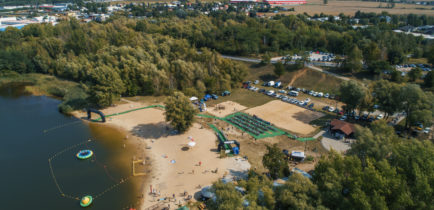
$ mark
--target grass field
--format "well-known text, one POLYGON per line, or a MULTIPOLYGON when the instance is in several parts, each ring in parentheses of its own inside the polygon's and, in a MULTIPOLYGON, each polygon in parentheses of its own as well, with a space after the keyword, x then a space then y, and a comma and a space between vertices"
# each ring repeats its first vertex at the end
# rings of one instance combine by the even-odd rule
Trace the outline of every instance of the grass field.
POLYGON ((304 88, 321 92, 336 93, 342 80, 332 76, 316 71, 308 69, 303 69, 289 72, 285 72, 285 74, 279 78, 275 77, 273 71, 275 66, 271 65, 262 66, 250 65, 249 68, 250 72, 246 80, 255 81, 255 80, 266 81, 272 80, 277 81, 281 81, 285 87, 289 85, 297 87, 304 88))
MULTIPOLYGON (((381 7, 386 7, 386 3, 375 2, 357 1, 351 1, 329 0, 327 5, 323 5, 323 0, 307 0, 307 4, 303 5, 288 6, 284 6, 290 8, 295 8, 295 12, 281 12, 276 14, 302 14, 306 12, 310 15, 318 14, 323 13, 329 15, 338 15, 342 13, 346 15, 354 15, 358 11, 367 12, 382 13, 383 11, 387 12, 391 14, 417 14, 421 15, 424 14, 434 16, 433 6, 426 6, 422 5, 408 4, 396 3, 394 8, 378 8, 381 7)), ((147 3, 166 2, 166 3, 173 2, 172 0, 134 0, 130 1, 113 2, 112 4, 125 3, 132 3, 130 2, 138 3, 143 2, 147 3)), ((199 0, 199 2, 216 2, 216 0, 199 0)), ((265 15, 275 15, 275 13, 268 13, 265 15)))
POLYGON ((302 14, 306 12, 311 15, 318 14, 322 13, 330 15, 338 15, 342 13, 346 15, 354 15, 358 11, 367 12, 382 13, 383 11, 387 12, 391 14, 417 14, 421 15, 424 14, 434 16, 434 10, 432 10, 433 6, 429 6, 410 4, 406 4, 396 3, 394 8, 379 8, 379 6, 386 7, 386 3, 375 2, 357 1, 345 1, 329 0, 327 5, 323 5, 323 0, 307 0, 307 4, 303 5, 293 6, 287 6, 290 8, 294 7, 296 12, 288 12, 288 14, 302 14))

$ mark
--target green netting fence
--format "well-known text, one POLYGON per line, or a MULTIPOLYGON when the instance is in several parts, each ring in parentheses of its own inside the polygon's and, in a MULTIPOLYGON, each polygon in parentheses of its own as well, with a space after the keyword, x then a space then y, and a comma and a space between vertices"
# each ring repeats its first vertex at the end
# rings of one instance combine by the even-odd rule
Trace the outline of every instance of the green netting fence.
MULTIPOLYGON (((264 138, 277 136, 284 135, 288 136, 289 138, 304 142, 304 141, 308 141, 315 140, 315 138, 309 137, 305 138, 297 137, 294 135, 290 133, 281 130, 271 125, 266 125, 272 128, 267 130, 266 131, 258 135, 257 135, 230 121, 230 119, 235 117, 239 115, 243 115, 249 117, 247 118, 251 118, 251 116, 245 113, 239 112, 237 112, 222 118, 210 115, 202 114, 197 114, 197 116, 207 118, 215 119, 224 121, 243 131, 250 135, 256 139, 260 139, 264 138)), ((160 108, 165 109, 165 106, 161 105, 150 105, 152 106, 148 106, 129 110, 122 112, 106 115, 106 117, 118 116, 119 115, 125 114, 136 111, 151 108, 160 108)), ((224 135, 222 135, 220 130, 217 129, 214 125, 210 124, 209 124, 211 128, 213 128, 220 136, 220 133, 224 139, 224 135)), ((92 121, 101 121, 101 117, 93 120, 92 121)))
MULTIPOLYGON (((109 117, 125 114, 136 111, 150 108, 155 108, 157 107, 165 109, 166 108, 162 105, 152 105, 150 106, 149 106, 133 109, 122 112, 110 114, 109 115, 105 115, 105 117, 109 117)), ((101 117, 93 120, 91 121, 100 121, 101 119, 101 117)))

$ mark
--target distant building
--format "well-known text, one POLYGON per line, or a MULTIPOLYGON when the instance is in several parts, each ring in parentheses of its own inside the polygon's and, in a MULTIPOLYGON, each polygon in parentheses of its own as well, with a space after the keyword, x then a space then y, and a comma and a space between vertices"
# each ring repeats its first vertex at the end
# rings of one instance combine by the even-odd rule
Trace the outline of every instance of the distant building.
POLYGON ((307 3, 306 0, 264 0, 264 2, 269 4, 272 5, 296 5, 305 4, 307 3))

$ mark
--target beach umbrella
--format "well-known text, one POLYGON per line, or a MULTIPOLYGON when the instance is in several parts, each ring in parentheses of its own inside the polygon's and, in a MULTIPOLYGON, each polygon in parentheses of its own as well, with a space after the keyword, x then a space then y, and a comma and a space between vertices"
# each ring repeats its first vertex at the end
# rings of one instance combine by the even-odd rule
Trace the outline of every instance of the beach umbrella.
POLYGON ((188 144, 189 147, 194 147, 196 144, 196 142, 192 141, 191 140, 188 144))

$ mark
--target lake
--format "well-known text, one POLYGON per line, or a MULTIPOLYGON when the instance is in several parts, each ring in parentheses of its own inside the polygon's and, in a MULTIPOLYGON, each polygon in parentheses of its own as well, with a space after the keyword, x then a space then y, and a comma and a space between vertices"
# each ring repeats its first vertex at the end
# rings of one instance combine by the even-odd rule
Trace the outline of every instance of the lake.
POLYGON ((138 208, 138 204, 141 193, 142 177, 131 177, 132 171, 131 160, 136 154, 136 148, 125 139, 125 135, 122 131, 95 123, 90 124, 73 117, 64 115, 58 112, 57 107, 60 101, 46 96, 34 96, 25 94, 22 84, 10 84, 0 88, 0 163, 2 167, 0 175, 1 182, 0 199, 1 209, 82 209, 76 199, 86 195, 94 196, 94 200, 89 209, 127 209, 131 207, 138 208), (91 149, 95 153, 92 158, 85 160, 78 160, 75 155, 80 149, 91 149), (50 164, 54 175, 53 177, 50 168, 50 164), (62 191, 66 196, 61 196, 62 191), (59 189, 55 183, 56 179, 59 189), (123 180, 121 184, 115 185, 123 180))

